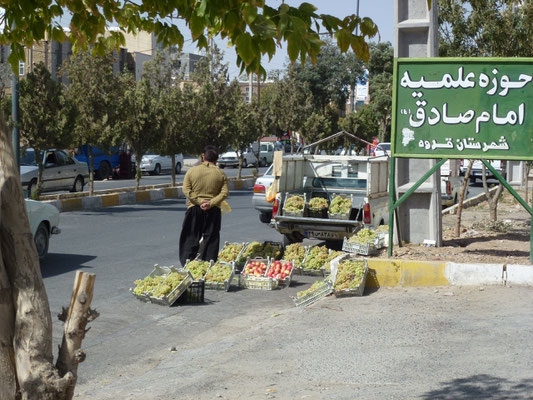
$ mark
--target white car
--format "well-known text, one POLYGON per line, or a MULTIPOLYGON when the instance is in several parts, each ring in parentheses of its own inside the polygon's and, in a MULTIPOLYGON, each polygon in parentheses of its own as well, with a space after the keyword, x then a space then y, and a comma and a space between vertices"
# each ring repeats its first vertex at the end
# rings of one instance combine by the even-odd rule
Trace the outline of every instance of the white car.
POLYGON ((271 221, 272 215, 272 203, 268 203, 266 200, 266 191, 270 185, 274 182, 274 177, 272 174, 273 167, 271 165, 264 174, 263 176, 257 178, 255 184, 254 183, 252 202, 253 207, 259 211, 260 213, 259 217, 261 222, 268 223, 271 221))
MULTIPOLYGON (((43 160, 44 168, 42 179, 42 191, 46 192, 64 190, 69 190, 73 192, 81 192, 89 177, 89 172, 87 164, 67 155, 65 151, 52 149, 40 152, 43 160)), ((28 191, 28 196, 35 192, 37 185, 38 167, 35 161, 35 154, 34 149, 30 148, 24 150, 20 160, 20 172, 23 188, 28 191)))
MULTIPOLYGON (((239 161, 238 152, 234 151, 233 149, 229 148, 226 152, 219 156, 217 164, 220 168, 231 167, 239 167, 239 161)), ((248 166, 256 165, 257 159, 255 155, 249 147, 243 154, 243 160, 242 167, 245 168, 248 166)))
MULTIPOLYGON (((158 155, 154 153, 150 152, 142 156, 140 166, 141 172, 146 172, 152 175, 159 175, 163 171, 170 172, 172 169, 172 159, 170 156, 158 155)), ((184 159, 182 153, 175 155, 175 173, 180 174, 184 163, 184 159)))
POLYGON ((28 199, 25 199, 26 209, 28 216, 31 231, 33 235, 38 255, 41 260, 44 259, 48 252, 50 235, 54 234, 60 234, 60 229, 58 228, 59 220, 59 212, 56 207, 55 207, 50 204, 28 199))
POLYGON ((374 156, 382 156, 386 155, 390 157, 391 153, 391 144, 387 142, 382 142, 384 143, 379 143, 376 147, 373 153, 374 156))

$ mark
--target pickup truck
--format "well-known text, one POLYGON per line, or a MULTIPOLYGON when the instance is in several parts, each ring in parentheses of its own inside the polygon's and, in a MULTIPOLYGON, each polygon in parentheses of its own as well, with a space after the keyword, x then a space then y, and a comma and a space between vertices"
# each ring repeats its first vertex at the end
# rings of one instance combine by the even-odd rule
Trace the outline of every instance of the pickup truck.
MULTIPOLYGON (((476 179, 482 180, 482 169, 483 163, 479 160, 473 160, 473 165, 470 174, 469 178, 471 183, 476 183, 476 179)), ((503 162, 500 160, 492 160, 490 162, 491 166, 505 178, 506 178, 506 174, 503 170, 503 162)), ((464 159, 462 162, 460 169, 462 174, 464 175, 469 165, 472 160, 464 159)), ((488 168, 486 171, 486 178, 488 179, 495 178, 488 168)))
POLYGON ((285 244, 301 241, 305 238, 312 238, 330 241, 340 241, 366 227, 388 224, 388 208, 389 204, 388 185, 389 161, 388 157, 375 157, 328 155, 304 155, 283 156, 282 172, 279 182, 278 193, 273 204, 271 226, 284 235, 285 244), (309 215, 306 210, 302 216, 289 215, 282 210, 286 199, 293 194, 305 195, 306 203, 315 197, 324 197, 331 201, 336 194, 344 195, 351 198, 351 208, 347 219, 333 218, 317 218, 309 215))

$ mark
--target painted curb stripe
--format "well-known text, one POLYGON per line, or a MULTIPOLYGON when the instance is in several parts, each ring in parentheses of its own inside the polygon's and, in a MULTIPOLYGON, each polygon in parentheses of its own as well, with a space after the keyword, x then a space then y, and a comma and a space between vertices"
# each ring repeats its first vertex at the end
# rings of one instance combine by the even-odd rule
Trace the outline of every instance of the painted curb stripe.
POLYGON ((166 188, 164 189, 166 198, 177 198, 179 195, 178 188, 176 187, 172 187, 174 188, 166 188))
POLYGON ((82 204, 82 198, 78 198, 74 199, 67 199, 61 200, 61 212, 66 211, 74 211, 81 210, 83 209, 82 204))
POLYGON ((366 285, 372 288, 387 286, 417 287, 449 285, 449 281, 445 275, 446 263, 438 262, 429 262, 409 260, 395 260, 373 259, 368 259, 369 271, 369 275, 366 285))
POLYGON ((135 192, 136 201, 139 203, 144 202, 148 202, 151 200, 150 191, 139 191, 135 192))
POLYGON ((102 207, 110 207, 119 205, 119 198, 118 194, 113 194, 109 195, 105 195, 101 196, 102 207))

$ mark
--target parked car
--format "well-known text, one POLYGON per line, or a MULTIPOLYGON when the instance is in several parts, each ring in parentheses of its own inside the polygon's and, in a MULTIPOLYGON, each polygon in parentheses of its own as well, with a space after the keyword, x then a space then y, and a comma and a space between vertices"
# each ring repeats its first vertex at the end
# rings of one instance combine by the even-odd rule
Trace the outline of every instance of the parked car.
MULTIPOLYGON (((159 175, 162 171, 169 172, 172 170, 172 160, 171 156, 158 155, 153 152, 148 152, 147 154, 143 155, 141 160, 140 167, 141 171, 148 173, 151 175, 159 175)), ((180 175, 184 163, 184 159, 181 153, 174 156, 175 158, 175 173, 180 175)), ((134 162, 134 156, 133 159, 134 162)))
POLYGON ((44 259, 48 252, 50 235, 54 234, 60 234, 60 229, 58 228, 59 220, 59 212, 57 208, 47 203, 44 203, 28 199, 25 199, 26 209, 28 216, 31 231, 33 235, 38 254, 40 259, 44 259))
MULTIPOLYGON (((66 151, 52 149, 50 150, 42 151, 41 155, 44 163, 44 169, 42 177, 42 192, 46 192, 64 190, 69 190, 73 192, 82 192, 85 184, 88 180, 89 172, 87 164, 67 155, 66 151)), ((21 156, 20 163, 20 172, 23 188, 27 190, 30 197, 37 189, 38 166, 35 160, 35 151, 31 148, 26 148, 21 156)))
MULTIPOLYGON (((483 163, 479 160, 474 160, 472 168, 470 174, 470 182, 475 184, 477 179, 482 179, 482 169, 483 163)), ((505 178, 506 178, 506 174, 503 171, 503 162, 500 160, 491 160, 490 163, 493 168, 505 178)), ((462 175, 464 175, 471 161, 470 159, 461 160, 461 165, 460 170, 462 175)), ((492 179, 490 178, 496 179, 494 175, 490 171, 487 167, 486 169, 486 179, 492 179)))
POLYGON ((266 191, 271 184, 272 184, 274 180, 274 176, 272 174, 273 167, 271 165, 264 174, 263 176, 257 178, 254 187, 253 191, 252 204, 255 209, 259 211, 259 217, 261 222, 268 223, 271 221, 272 215, 272 203, 268 203, 265 198, 266 198, 266 191))
POLYGON ((375 156, 383 156, 385 155, 390 156, 391 154, 391 143, 385 142, 381 143, 379 143, 374 150, 372 155, 375 156))
MULTIPOLYGON (((275 147, 275 143, 271 142, 260 142, 259 162, 259 166, 263 167, 272 164, 274 156, 275 147)), ((252 143, 252 150, 255 154, 257 151, 257 142, 252 143)))
MULTIPOLYGON (((239 152, 234 151, 232 148, 228 148, 226 152, 221 155, 220 156, 216 164, 221 168, 230 167, 239 167, 239 152)), ((243 160, 242 167, 245 168, 248 166, 255 165, 257 161, 256 155, 253 153, 251 148, 247 148, 243 153, 243 160)))
MULTIPOLYGON (((461 176, 457 176, 457 171, 453 174, 450 168, 450 160, 448 160, 440 167, 441 183, 441 202, 442 206, 447 207, 451 206, 458 203, 460 194, 464 180, 464 177, 461 176)), ((468 194, 468 187, 465 195, 468 194)))

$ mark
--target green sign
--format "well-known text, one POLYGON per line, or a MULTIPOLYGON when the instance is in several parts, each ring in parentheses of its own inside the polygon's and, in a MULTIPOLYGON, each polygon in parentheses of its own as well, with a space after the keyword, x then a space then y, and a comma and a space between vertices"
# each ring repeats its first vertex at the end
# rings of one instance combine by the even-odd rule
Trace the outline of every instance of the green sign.
POLYGON ((414 158, 456 158, 533 160, 533 58, 504 58, 431 58, 427 59, 395 59, 393 99, 392 156, 414 158))

